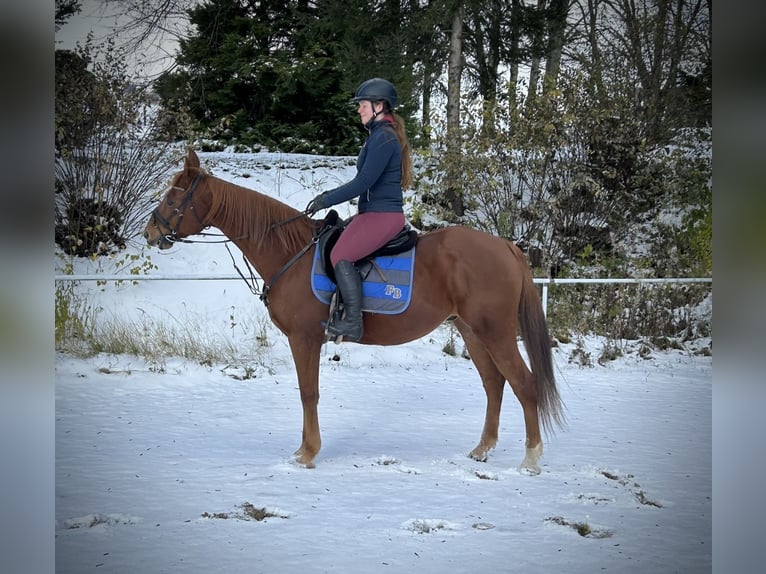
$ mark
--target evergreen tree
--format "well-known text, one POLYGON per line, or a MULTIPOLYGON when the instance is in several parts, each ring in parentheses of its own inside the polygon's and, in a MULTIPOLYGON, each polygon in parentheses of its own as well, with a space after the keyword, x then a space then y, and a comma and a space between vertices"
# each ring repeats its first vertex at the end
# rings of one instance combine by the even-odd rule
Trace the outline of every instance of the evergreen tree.
POLYGON ((400 94, 400 113, 406 117, 411 110, 409 96, 413 89, 412 57, 407 54, 411 43, 407 33, 410 9, 398 1, 379 2, 346 0, 320 0, 311 4, 305 0, 275 1, 210 0, 188 10, 194 32, 180 43, 177 71, 166 73, 156 82, 156 89, 167 109, 187 108, 201 130, 212 138, 247 144, 265 144, 289 151, 309 151, 319 153, 357 153, 364 134, 348 103, 355 87, 363 80, 376 76, 385 77, 395 84, 400 94))
POLYGON ((335 116, 340 129, 328 130, 325 113, 334 108, 325 106, 328 95, 340 92, 340 75, 332 64, 332 55, 305 43, 302 36, 313 9, 302 1, 283 2, 274 0, 245 2, 234 0, 211 0, 189 10, 190 21, 196 32, 179 44, 178 71, 166 73, 156 83, 156 89, 166 109, 186 107, 205 135, 215 139, 246 144, 266 144, 292 151, 320 151, 299 146, 319 147, 321 141, 328 153, 348 152, 350 143, 356 145, 357 136, 348 129, 349 118, 335 116))

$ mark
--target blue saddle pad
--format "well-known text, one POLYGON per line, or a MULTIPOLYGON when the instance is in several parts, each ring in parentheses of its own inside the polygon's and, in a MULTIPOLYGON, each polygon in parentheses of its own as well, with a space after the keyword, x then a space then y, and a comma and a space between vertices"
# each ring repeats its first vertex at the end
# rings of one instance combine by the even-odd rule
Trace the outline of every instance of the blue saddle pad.
MULTIPOLYGON (((367 261, 357 266, 363 279, 362 288, 363 299, 362 304, 363 311, 386 314, 396 314, 404 312, 410 304, 412 289, 415 252, 414 248, 396 255, 376 257, 372 262, 367 261)), ((312 291, 321 302, 329 304, 337 286, 324 272, 319 249, 315 249, 312 267, 311 280, 312 291)))

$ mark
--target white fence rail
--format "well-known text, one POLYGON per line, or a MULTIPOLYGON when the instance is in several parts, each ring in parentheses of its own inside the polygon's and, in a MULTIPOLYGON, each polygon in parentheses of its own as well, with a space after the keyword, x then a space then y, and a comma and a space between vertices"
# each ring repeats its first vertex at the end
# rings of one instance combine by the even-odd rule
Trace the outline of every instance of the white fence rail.
MULTIPOLYGON (((533 283, 542 285, 542 303, 544 311, 547 317, 548 295, 549 285, 576 284, 672 284, 695 283, 712 283, 712 278, 592 278, 564 278, 560 279, 544 278, 535 278, 533 283)), ((74 274, 70 275, 58 275, 54 277, 55 281, 199 281, 242 280, 239 275, 152 275, 112 274, 99 274, 95 275, 85 274, 74 274)))
POLYGON ((549 285, 560 284, 670 284, 693 283, 712 283, 712 278, 625 278, 605 279, 583 278, 559 279, 541 278, 537 278, 533 280, 537 284, 542 284, 542 302, 544 313, 547 317, 548 299, 548 291, 549 285))

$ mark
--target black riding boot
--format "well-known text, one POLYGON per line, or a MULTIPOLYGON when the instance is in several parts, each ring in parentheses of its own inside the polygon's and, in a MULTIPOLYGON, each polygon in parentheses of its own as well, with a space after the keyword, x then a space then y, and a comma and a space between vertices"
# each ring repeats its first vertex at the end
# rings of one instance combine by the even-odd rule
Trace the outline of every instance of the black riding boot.
POLYGON ((341 260, 334 267, 336 281, 344 308, 344 312, 342 317, 335 316, 327 327, 327 333, 336 337, 342 335, 345 340, 357 341, 361 339, 363 331, 362 304, 362 284, 361 277, 352 263, 346 260, 341 260))

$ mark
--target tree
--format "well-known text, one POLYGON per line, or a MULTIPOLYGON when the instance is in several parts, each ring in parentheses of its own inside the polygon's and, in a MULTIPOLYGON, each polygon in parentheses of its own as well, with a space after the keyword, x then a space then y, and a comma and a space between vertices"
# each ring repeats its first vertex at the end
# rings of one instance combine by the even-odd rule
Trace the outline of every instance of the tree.
MULTIPOLYGON (((667 142, 676 128, 690 124, 686 97, 693 91, 688 88, 696 82, 712 99, 712 76, 710 0, 591 0, 588 5, 589 17, 584 23, 588 28, 585 33, 591 38, 591 53, 579 53, 578 60, 589 70, 589 61, 600 68, 592 70, 594 78, 602 78, 607 74, 616 75, 612 84, 622 83, 621 93, 615 96, 629 95, 633 100, 636 113, 641 116, 646 139, 654 144, 667 142), (592 49, 597 45, 597 53, 592 49)), ((703 100, 702 114, 706 113, 703 100)))
POLYGON ((305 0, 244 2, 229 0, 213 0, 189 10, 192 33, 180 43, 177 70, 164 74, 156 86, 167 109, 180 105, 187 107, 202 129, 211 137, 234 143, 271 145, 287 151, 309 151, 317 153, 356 153, 363 138, 363 131, 347 105, 355 87, 363 80, 373 76, 387 77, 396 85, 400 95, 400 114, 406 118, 412 108, 410 95, 413 90, 413 56, 406 53, 410 43, 406 32, 409 13, 398 1, 361 3, 348 0, 320 0, 311 4, 305 0))
POLYGON ((543 93, 546 94, 556 87, 560 66, 566 31, 570 0, 550 0, 546 10, 547 40, 545 73, 543 83, 543 93))
POLYGON ((444 198, 454 215, 459 217, 463 215, 464 209, 462 195, 459 158, 462 150, 462 141, 460 121, 461 81, 463 66, 463 21, 465 13, 465 8, 462 0, 458 0, 457 4, 454 9, 450 39, 450 50, 448 70, 447 119, 447 150, 448 166, 444 198))
POLYGON ((187 11, 206 0, 100 0, 99 5, 99 13, 106 17, 120 21, 120 25, 113 28, 109 36, 113 40, 118 41, 118 45, 140 63, 140 69, 135 70, 136 81, 141 76, 148 76, 149 81, 155 79, 159 73, 173 69, 175 64, 173 52, 179 40, 186 36, 188 25, 187 11))
POLYGON ((81 11, 81 0, 56 0, 54 16, 55 31, 58 32, 63 25, 74 15, 81 11))
POLYGON ((446 66, 449 50, 449 20, 445 17, 444 0, 426 0, 426 3, 412 2, 410 6, 407 53, 411 54, 413 74, 413 95, 420 98, 420 127, 415 132, 412 141, 415 146, 419 143, 424 147, 430 146, 432 134, 432 99, 435 94, 446 94, 441 79, 446 66))
POLYGON ((530 66, 529 83, 527 91, 527 107, 531 106, 535 101, 536 98, 540 74, 540 67, 545 48, 545 24, 544 11, 546 0, 537 0, 536 8, 527 10, 527 24, 529 28, 530 40, 530 53, 531 59, 530 66))
POLYGON ((466 69, 473 77, 478 89, 478 93, 482 100, 483 110, 482 116, 484 129, 492 130, 494 125, 493 115, 497 100, 499 69, 501 59, 502 29, 501 25, 505 11, 505 3, 501 0, 493 0, 489 2, 468 2, 467 7, 464 49, 472 57, 467 62, 466 69))

